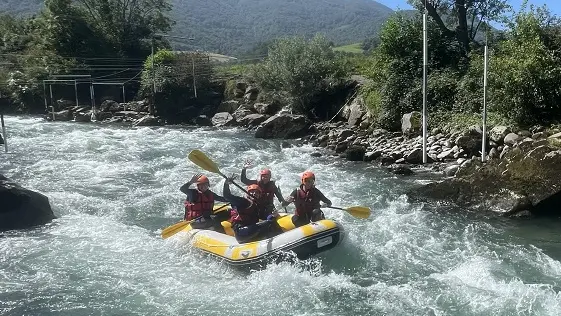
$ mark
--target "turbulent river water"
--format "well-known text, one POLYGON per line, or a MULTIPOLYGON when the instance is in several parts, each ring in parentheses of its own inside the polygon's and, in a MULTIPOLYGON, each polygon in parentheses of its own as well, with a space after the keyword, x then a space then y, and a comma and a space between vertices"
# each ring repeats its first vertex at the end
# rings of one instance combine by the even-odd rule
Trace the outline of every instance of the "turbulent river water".
MULTIPOLYGON (((10 154, 0 154, 0 172, 24 186, 47 195, 57 217, 51 224, 30 230, 5 232, 0 235, 0 315, 384 315, 561 315, 561 236, 558 222, 545 220, 517 221, 481 216, 442 206, 410 204, 402 192, 436 177, 427 172, 408 178, 397 177, 371 164, 346 162, 328 155, 315 159, 309 154, 319 150, 309 147, 282 149, 280 141, 255 139, 245 131, 179 127, 139 128, 89 124, 46 122, 37 117, 11 117, 6 118, 10 154), (298 174, 309 168, 316 173, 318 187, 338 206, 365 205, 373 210, 370 220, 357 219, 342 211, 325 210, 327 217, 340 221, 347 232, 344 241, 334 249, 306 261, 276 263, 252 272, 234 270, 222 263, 190 249, 181 238, 161 239, 161 229, 181 220, 183 195, 178 188, 201 169, 185 158, 191 149, 201 149, 217 162, 223 173, 238 173, 246 157, 253 160, 255 166, 247 171, 254 178, 261 167, 270 167, 284 194, 288 194, 298 183, 298 174)), ((222 182, 220 177, 210 174, 212 189, 221 194, 222 182)))

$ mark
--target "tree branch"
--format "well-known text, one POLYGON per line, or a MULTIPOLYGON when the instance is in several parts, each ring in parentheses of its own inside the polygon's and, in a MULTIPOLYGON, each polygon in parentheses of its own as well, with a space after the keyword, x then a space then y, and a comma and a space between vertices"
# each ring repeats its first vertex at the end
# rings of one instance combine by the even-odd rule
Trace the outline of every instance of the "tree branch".
POLYGON ((429 14, 437 24, 444 34, 450 36, 455 34, 455 32, 447 28, 447 27, 438 13, 436 7, 429 1, 427 1, 426 4, 427 13, 429 14))

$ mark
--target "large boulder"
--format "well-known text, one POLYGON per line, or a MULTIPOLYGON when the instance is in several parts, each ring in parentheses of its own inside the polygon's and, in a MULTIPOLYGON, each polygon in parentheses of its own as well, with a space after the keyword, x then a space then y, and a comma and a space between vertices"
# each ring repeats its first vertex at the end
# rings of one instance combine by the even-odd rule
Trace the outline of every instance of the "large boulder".
POLYGON ((133 122, 133 126, 159 126, 163 125, 163 121, 160 119, 156 117, 149 115, 147 115, 143 117, 138 119, 133 122))
POLYGON ((419 111, 415 111, 410 113, 404 114, 401 121, 401 127, 403 135, 412 136, 417 136, 421 134, 422 124, 422 115, 419 111))
POLYGON ((257 129, 255 133, 255 138, 274 138, 287 139, 305 136, 309 133, 311 122, 303 115, 282 114, 278 114, 271 117, 261 124, 257 129))
POLYGON ((347 123, 351 126, 359 126, 365 116, 367 112, 363 99, 360 97, 358 97, 353 100, 353 102, 349 105, 348 110, 348 118, 347 123))
POLYGON ((22 229, 45 224, 55 218, 54 214, 50 206, 48 199, 45 195, 39 193, 22 187, 0 174, 0 199, 1 203, 0 212, 0 231, 15 229, 22 229))
POLYGON ((514 148, 501 155, 501 159, 495 159, 483 164, 477 160, 462 164, 453 178, 429 184, 410 191, 408 195, 412 200, 419 201, 449 201, 461 207, 481 211, 492 211, 508 216, 518 216, 524 215, 561 217, 561 210, 557 206, 561 197, 561 180, 558 176, 561 172, 561 151, 554 147, 547 145, 542 141, 537 141, 534 145, 514 148))
POLYGON ((221 103, 216 111, 218 113, 223 112, 234 113, 240 106, 240 105, 239 101, 235 100, 226 100, 228 101, 224 101, 221 103))
POLYGON ((265 121, 270 117, 269 115, 257 114, 250 114, 248 115, 243 117, 238 121, 238 125, 246 127, 254 127, 258 126, 265 121))
POLYGON ((363 161, 366 153, 366 148, 362 147, 364 146, 353 145, 346 150, 345 155, 346 159, 350 161, 363 161))
POLYGON ((502 144, 505 137, 507 135, 511 133, 511 129, 509 127, 500 125, 492 128, 490 132, 490 139, 496 143, 498 144, 502 144))
POLYGON ((107 100, 103 101, 100 107, 100 111, 105 112, 115 112, 121 110, 122 106, 117 102, 113 100, 107 100))
POLYGON ((212 124, 217 127, 222 126, 232 126, 236 124, 236 120, 234 118, 230 113, 226 112, 219 112, 221 113, 216 113, 212 118, 212 124))

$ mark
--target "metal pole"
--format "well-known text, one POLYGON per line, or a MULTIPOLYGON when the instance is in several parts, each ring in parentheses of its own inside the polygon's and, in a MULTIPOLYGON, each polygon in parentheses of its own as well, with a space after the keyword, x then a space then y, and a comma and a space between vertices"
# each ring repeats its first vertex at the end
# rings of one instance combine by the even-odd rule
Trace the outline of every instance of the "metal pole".
POLYGON ((149 107, 149 114, 153 116, 154 115, 155 97, 156 86, 155 79, 154 59, 154 37, 152 37, 151 54, 151 63, 152 83, 153 81, 152 90, 152 101, 149 107))
POLYGON ((422 118, 423 138, 422 142, 423 150, 423 164, 427 163, 427 101, 427 80, 428 60, 428 56, 427 51, 428 47, 427 42, 427 16, 426 3, 425 5, 425 10, 423 14, 423 89, 423 97, 422 118))
POLYGON ((94 111, 95 106, 95 102, 93 94, 93 85, 90 81, 90 100, 92 108, 92 111, 94 111))
POLYGON ((5 151, 7 154, 8 152, 7 137, 5 125, 4 120, 4 115, 2 114, 0 114, 1 123, 2 127, 3 138, 5 151))
POLYGON ((46 85, 44 79, 43 81, 43 89, 44 87, 43 93, 44 97, 45 109, 46 113, 48 113, 48 106, 46 96, 46 85))
POLYGON ((126 103, 125 87, 125 86, 123 83, 122 87, 123 99, 123 103, 126 103))
POLYGON ((95 87, 92 83, 91 88, 91 92, 93 108, 95 108, 96 103, 95 102, 95 87))
POLYGON ((486 121, 487 119, 487 106, 486 102, 487 92, 487 80, 488 58, 488 38, 486 33, 485 45, 484 50, 484 68, 483 91, 483 102, 482 125, 482 142, 481 161, 484 162, 486 161, 486 153, 487 131, 486 121))
POLYGON ((194 53, 192 53, 192 73, 193 79, 194 95, 196 99, 197 97, 197 90, 196 85, 195 72, 195 68, 194 53))
POLYGON ((52 85, 49 84, 50 96, 51 106, 53 121, 55 121, 55 114, 54 109, 53 98, 52 85))
POLYGON ((78 81, 74 80, 75 93, 76 105, 78 108, 79 104, 78 95, 77 86, 77 82, 78 81))

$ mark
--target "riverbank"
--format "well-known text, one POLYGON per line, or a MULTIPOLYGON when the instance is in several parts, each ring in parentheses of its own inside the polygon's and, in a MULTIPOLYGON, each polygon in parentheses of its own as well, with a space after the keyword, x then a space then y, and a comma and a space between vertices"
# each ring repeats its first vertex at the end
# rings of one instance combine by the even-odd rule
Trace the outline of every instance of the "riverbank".
MULTIPOLYGON (((561 184, 558 176, 561 172, 561 129, 555 126, 535 126, 529 129, 524 129, 502 125, 489 126, 487 141, 485 163, 480 162, 483 134, 480 124, 464 128, 450 124, 430 130, 427 141, 428 164, 423 164, 423 150, 419 111, 402 115, 400 132, 375 128, 372 116, 357 91, 361 84, 359 79, 345 85, 347 97, 329 106, 340 109, 330 122, 312 121, 306 116, 292 114, 276 100, 268 101, 256 87, 241 81, 229 85, 229 98, 213 106, 208 106, 189 114, 186 124, 221 128, 236 127, 253 131, 256 138, 269 138, 286 139, 285 146, 308 144, 326 150, 346 160, 376 164, 396 174, 404 176, 411 175, 419 168, 429 168, 444 175, 442 181, 422 187, 408 193, 409 198, 418 201, 445 201, 471 210, 486 211, 511 216, 559 216, 550 209, 544 211, 543 205, 549 205, 548 199, 561 190, 561 184)), ((95 122, 129 124, 133 126, 150 126, 166 124, 165 120, 148 115, 148 101, 122 103, 106 100, 96 110, 89 107, 72 107, 47 115, 47 119, 81 122, 95 122)))

